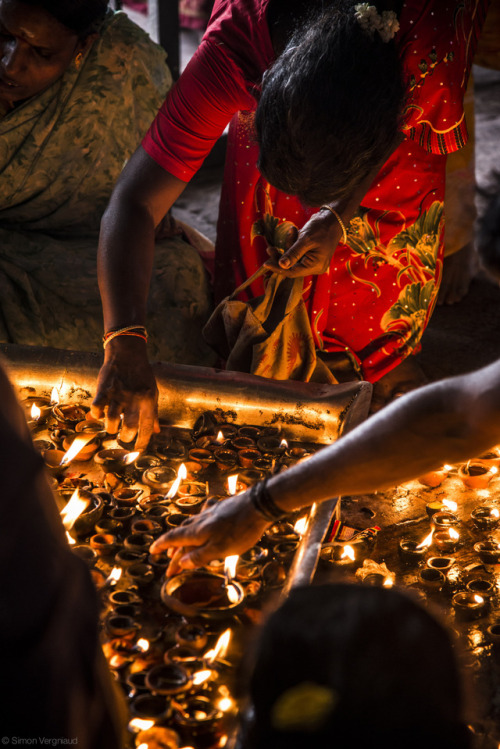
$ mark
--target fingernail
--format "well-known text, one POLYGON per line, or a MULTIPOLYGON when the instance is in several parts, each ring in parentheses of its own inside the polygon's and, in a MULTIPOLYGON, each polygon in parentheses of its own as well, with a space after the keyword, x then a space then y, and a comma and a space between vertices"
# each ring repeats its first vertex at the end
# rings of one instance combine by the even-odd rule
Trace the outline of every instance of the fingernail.
POLYGON ((280 267, 284 268, 288 268, 290 265, 290 260, 287 258, 281 258, 279 262, 280 267))

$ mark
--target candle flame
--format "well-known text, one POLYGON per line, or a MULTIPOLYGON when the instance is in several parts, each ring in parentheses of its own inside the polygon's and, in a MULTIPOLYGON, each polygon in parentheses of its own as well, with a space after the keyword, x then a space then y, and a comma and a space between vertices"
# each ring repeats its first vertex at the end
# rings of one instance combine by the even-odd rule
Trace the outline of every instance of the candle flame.
POLYGON ((228 737, 227 735, 223 735, 220 739, 218 745, 219 749, 223 749, 223 747, 225 747, 228 741, 228 737))
POLYGON ((140 454, 140 452, 136 451, 128 453, 123 459, 123 463, 126 465, 129 465, 135 461, 136 459, 140 454))
POLYGON ((308 522, 308 519, 306 515, 298 520, 297 521, 294 526, 294 531, 300 535, 301 536, 303 536, 306 530, 308 522))
POLYGON ((460 536, 458 532, 454 529, 453 528, 449 528, 448 531, 450 538, 452 538, 454 540, 458 540, 460 536))
POLYGON ((128 725, 131 729, 138 732, 140 731, 147 730, 154 725, 154 720, 147 719, 133 718, 128 725))
POLYGON ((493 474, 499 473, 498 472, 498 468, 497 466, 493 466, 490 468, 490 472, 493 474))
POLYGON ((231 630, 232 629, 228 628, 219 637, 215 646, 212 650, 207 651, 204 657, 207 663, 211 664, 219 657, 223 658, 227 651, 231 637, 231 630))
POLYGON ((226 584, 229 584, 234 578, 236 574, 236 568, 239 557, 239 555, 232 555, 226 557, 224 563, 224 570, 226 578, 226 584))
POLYGON ((500 517, 500 513, 498 509, 496 508, 492 508, 491 513, 492 516, 496 518, 500 517))
POLYGON ((442 499, 442 504, 448 509, 453 512, 454 512, 458 509, 458 505, 455 501, 446 499, 442 499))
POLYGON ((286 449, 288 448, 288 444, 287 440, 283 438, 281 441, 280 446, 280 448, 284 448, 286 449))
POLYGON ((165 496, 166 499, 173 499, 177 493, 177 492, 182 481, 186 479, 187 475, 187 470, 185 464, 182 462, 179 468, 177 477, 172 484, 168 492, 165 496))
POLYGON ((236 494, 237 489, 238 475, 239 474, 235 474, 235 475, 230 476, 227 478, 227 482, 228 492, 232 495, 236 494))
POLYGON ((444 464, 442 470, 445 471, 449 471, 453 470, 453 466, 449 464, 444 464))
POLYGON ((393 586, 395 581, 394 579, 394 575, 388 575, 390 576, 386 576, 383 583, 383 587, 387 587, 388 588, 393 586))
POLYGON ((434 532, 434 528, 427 537, 425 537, 423 541, 419 544, 418 544, 416 548, 419 549, 427 547, 431 545, 433 537, 434 532))
POLYGON ((209 669, 205 669, 194 673, 192 679, 193 685, 198 686, 209 680, 213 672, 209 669))
POLYGON ((229 697, 223 697, 218 701, 217 706, 220 711, 225 712, 229 711, 233 706, 234 704, 233 700, 229 697))
POLYGON ((348 558, 352 561, 356 560, 355 559, 355 552, 352 546, 348 545, 345 545, 344 548, 341 558, 348 558))
POLYGON ((93 439, 95 435, 92 433, 87 433, 77 437, 74 439, 70 447, 63 456, 60 463, 60 467, 68 464, 78 455, 85 445, 93 439))
POLYGON ((121 577, 122 573, 122 569, 119 567, 115 566, 111 571, 105 582, 106 584, 110 585, 114 585, 121 577))
POLYGON ((228 583, 226 590, 229 601, 234 604, 238 602, 239 598, 239 593, 237 588, 231 583, 229 585, 228 583))
POLYGON ((58 405, 60 401, 60 397, 58 388, 54 386, 51 392, 50 400, 52 404, 58 405))
POLYGON ((475 594, 474 597, 474 601, 479 604, 483 603, 484 602, 484 598, 481 596, 477 594, 475 594))
POLYGON ((68 532, 73 526, 77 519, 88 506, 91 500, 80 497, 78 489, 76 489, 71 497, 69 501, 60 513, 64 527, 68 532))
POLYGON ((75 539, 70 535, 68 531, 65 531, 67 540, 70 545, 75 545, 76 543, 75 539))
POLYGON ((41 409, 34 403, 33 402, 31 409, 30 415, 32 420, 37 420, 40 418, 41 414, 41 409))
POLYGON ((218 433, 215 441, 218 443, 223 443, 224 441, 224 436, 222 431, 219 431, 218 433))
POLYGON ((145 653, 149 648, 150 644, 148 640, 144 638, 139 638, 135 646, 138 651, 145 653))
POLYGON ((144 742, 139 745, 138 746, 136 749, 147 749, 149 748, 149 744, 144 742))

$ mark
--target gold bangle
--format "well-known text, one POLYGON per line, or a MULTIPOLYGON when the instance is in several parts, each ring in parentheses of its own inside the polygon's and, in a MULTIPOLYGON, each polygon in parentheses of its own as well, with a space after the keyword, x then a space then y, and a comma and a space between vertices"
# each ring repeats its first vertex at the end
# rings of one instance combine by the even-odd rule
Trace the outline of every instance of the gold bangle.
POLYGON ((329 205, 325 204, 320 207, 322 209, 327 209, 335 216, 341 227, 343 235, 342 240, 344 244, 347 244, 347 232, 346 227, 342 219, 336 210, 329 205))

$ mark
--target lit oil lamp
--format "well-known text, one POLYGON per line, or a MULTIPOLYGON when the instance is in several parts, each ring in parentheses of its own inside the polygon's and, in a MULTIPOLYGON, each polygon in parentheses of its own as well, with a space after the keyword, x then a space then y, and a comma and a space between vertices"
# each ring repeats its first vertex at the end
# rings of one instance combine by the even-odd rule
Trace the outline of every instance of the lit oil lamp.
POLYGON ((441 500, 433 500, 426 504, 426 510, 429 517, 433 517, 435 514, 448 511, 454 514, 458 508, 457 503, 451 500, 445 498, 441 500))
POLYGON ((238 456, 238 461, 241 467, 246 468, 252 468, 256 461, 260 460, 262 457, 261 453, 255 448, 245 448, 239 450, 237 454, 238 456))
POLYGON ((490 531, 496 528, 500 520, 500 512, 497 507, 485 506, 479 506, 472 511, 471 518, 476 528, 482 531, 490 531))
POLYGON ((288 446, 287 441, 279 438, 280 437, 266 435, 257 440, 257 448, 264 454, 276 456, 284 454, 288 446))
POLYGON ((164 494, 170 489, 172 482, 176 477, 176 473, 174 469, 168 466, 159 466, 147 469, 144 471, 142 479, 143 483, 150 487, 155 493, 164 494))
POLYGON ((430 531, 432 532, 420 543, 413 539, 405 538, 400 541, 399 546, 399 554, 401 559, 405 564, 410 565, 417 564, 423 560, 433 540, 434 531, 430 531))
POLYGON ((90 503, 89 492, 84 495, 80 495, 78 487, 74 492, 70 500, 61 511, 60 515, 65 528, 68 532, 72 529, 80 515, 86 510, 90 503))
POLYGON ((434 534, 434 542, 438 550, 443 554, 449 554, 455 552, 458 547, 460 540, 460 535, 454 528, 450 527, 446 530, 438 531, 434 534))
POLYGON ((248 487, 243 481, 239 480, 239 474, 233 474, 235 475, 228 476, 226 484, 227 486, 227 494, 230 496, 240 493, 246 490, 248 487))
POLYGON ((108 598, 111 605, 115 607, 120 605, 135 604, 142 604, 142 599, 135 592, 128 590, 121 590, 117 591, 113 591, 109 593, 108 598))
POLYGON ((52 408, 52 414, 59 425, 65 427, 70 426, 74 428, 78 422, 85 420, 87 414, 89 410, 88 408, 79 404, 55 404, 52 408))
POLYGON ((431 522, 436 531, 446 530, 450 527, 456 526, 459 522, 459 518, 454 513, 445 511, 441 511, 434 514, 431 518, 431 522))
POLYGON ((238 459, 238 453, 235 451, 224 447, 220 447, 214 451, 214 456, 216 465, 220 472, 226 472, 232 470, 236 466, 238 459))
POLYGON ((498 472, 497 466, 490 466, 477 462, 469 461, 465 464, 461 465, 458 471, 458 475, 466 487, 476 489, 482 489, 486 488, 491 480, 498 472))
POLYGON ((418 481, 422 484, 428 487, 435 488, 441 485, 444 480, 448 477, 450 470, 452 470, 452 466, 445 464, 442 469, 438 470, 430 471, 423 475, 418 478, 418 481))
POLYGON ((452 604, 455 611, 455 615, 460 618, 466 620, 470 620, 482 617, 487 613, 488 606, 486 600, 481 596, 476 593, 472 593, 468 591, 462 591, 455 594, 452 599, 452 604))
POLYGON ((178 645, 189 647, 195 650, 201 650, 206 646, 207 638, 206 630, 198 625, 189 623, 183 625, 176 630, 175 638, 178 645))
POLYGON ((466 588, 470 593, 477 594, 486 599, 491 598, 495 594, 496 590, 495 583, 491 580, 486 579, 482 578, 477 578, 470 581, 466 584, 466 588))
POLYGON ((491 539, 474 544, 474 550, 478 553, 483 564, 490 565, 495 565, 500 564, 500 543, 492 539, 491 539))
POLYGON ((244 598, 244 591, 240 584, 234 581, 228 587, 225 577, 202 570, 193 570, 195 571, 184 572, 166 581, 163 585, 161 591, 161 599, 170 609, 187 617, 224 618, 236 613, 244 598), (230 599, 233 595, 235 600, 230 599))
MULTIPOLYGON (((122 448, 106 448, 98 451, 94 456, 94 461, 101 466, 105 472, 116 472, 123 471, 131 461, 129 457, 131 453, 127 450, 122 448)), ((132 455, 137 455, 137 453, 132 453, 132 455)))
POLYGON ((425 567, 419 571, 419 582, 429 591, 440 591, 445 583, 446 581, 446 575, 441 571, 431 567, 425 567))

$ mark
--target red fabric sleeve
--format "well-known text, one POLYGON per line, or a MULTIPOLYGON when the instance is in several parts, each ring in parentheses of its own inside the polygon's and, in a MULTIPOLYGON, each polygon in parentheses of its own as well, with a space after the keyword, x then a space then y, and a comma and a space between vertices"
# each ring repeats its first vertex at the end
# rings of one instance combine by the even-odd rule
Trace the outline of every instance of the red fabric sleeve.
POLYGON ((248 86, 241 70, 227 54, 224 45, 216 45, 210 40, 204 40, 162 106, 142 143, 143 148, 157 163, 174 176, 184 181, 189 181, 199 168, 236 111, 255 108, 255 100, 247 90, 248 86))

